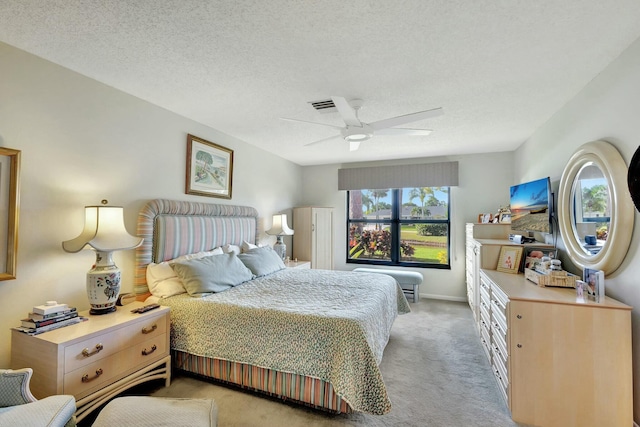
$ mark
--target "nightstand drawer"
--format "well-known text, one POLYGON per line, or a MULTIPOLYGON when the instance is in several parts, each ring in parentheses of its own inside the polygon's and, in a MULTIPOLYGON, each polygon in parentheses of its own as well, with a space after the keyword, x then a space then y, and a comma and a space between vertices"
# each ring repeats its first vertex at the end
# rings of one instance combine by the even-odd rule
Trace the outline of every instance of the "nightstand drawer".
POLYGON ((168 354, 166 333, 136 344, 119 352, 95 361, 64 375, 64 394, 74 395, 77 400, 92 391, 127 375, 140 365, 145 365, 168 354))
POLYGON ((142 318, 138 321, 114 331, 111 331, 91 338, 65 348, 65 368, 64 372, 68 373, 119 352, 144 340, 165 334, 167 322, 165 317, 168 313, 160 313, 152 318, 147 317, 142 318))

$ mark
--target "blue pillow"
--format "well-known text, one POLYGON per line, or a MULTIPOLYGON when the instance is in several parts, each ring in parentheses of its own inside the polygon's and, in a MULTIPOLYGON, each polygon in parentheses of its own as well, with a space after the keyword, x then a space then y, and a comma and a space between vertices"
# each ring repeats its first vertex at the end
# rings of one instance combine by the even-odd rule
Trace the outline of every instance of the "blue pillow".
POLYGON ((238 255, 238 257, 246 267, 248 267, 255 276, 259 277, 267 275, 286 268, 280 256, 270 247, 259 247, 238 255))
POLYGON ((235 253, 229 253, 218 255, 210 256, 198 259, 194 259, 173 263, 172 266, 177 276, 181 279, 186 290, 191 296, 200 296, 200 294, 222 292, 254 278, 252 272, 240 261, 235 253))

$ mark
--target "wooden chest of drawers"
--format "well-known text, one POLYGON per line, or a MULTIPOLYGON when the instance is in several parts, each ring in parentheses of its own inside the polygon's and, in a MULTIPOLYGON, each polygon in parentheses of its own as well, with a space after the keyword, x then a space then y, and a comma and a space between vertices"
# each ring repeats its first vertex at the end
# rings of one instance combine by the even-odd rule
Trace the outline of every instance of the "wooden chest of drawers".
POLYGON ((481 340, 502 394, 505 398, 514 421, 526 425, 550 427, 581 426, 631 426, 633 422, 631 326, 631 308, 609 297, 598 303, 577 300, 575 290, 563 288, 542 288, 525 279, 523 275, 504 273, 493 270, 481 270, 481 340))
POLYGON ((121 307, 114 313, 92 317, 87 311, 79 314, 88 317, 88 321, 33 336, 12 330, 12 369, 31 367, 34 373, 31 382, 31 391, 38 398, 59 394, 74 395, 77 403, 77 419, 79 420, 111 398, 129 388, 145 381, 163 378, 168 387, 170 380, 169 330, 169 307, 164 307, 141 314, 134 314, 129 311, 144 304, 137 302, 121 307))

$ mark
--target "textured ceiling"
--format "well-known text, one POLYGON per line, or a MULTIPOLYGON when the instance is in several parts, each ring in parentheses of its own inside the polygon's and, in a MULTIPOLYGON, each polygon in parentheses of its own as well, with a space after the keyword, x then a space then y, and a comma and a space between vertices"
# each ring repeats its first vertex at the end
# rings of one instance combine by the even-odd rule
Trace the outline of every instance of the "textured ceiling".
POLYGON ((109 0, 0 0, 0 40, 303 165, 307 165, 514 150, 640 36, 640 0, 368 0, 288 0, 253 0, 215 1, 155 0, 119 1, 109 0), (357 152, 349 152, 347 143, 339 138, 305 148, 304 144, 336 134, 332 128, 280 120, 280 116, 343 126, 339 114, 319 114, 307 102, 325 99, 334 95, 365 100, 359 115, 365 123, 442 106, 445 115, 405 126, 432 129, 430 136, 410 137, 377 136, 363 143, 357 152))

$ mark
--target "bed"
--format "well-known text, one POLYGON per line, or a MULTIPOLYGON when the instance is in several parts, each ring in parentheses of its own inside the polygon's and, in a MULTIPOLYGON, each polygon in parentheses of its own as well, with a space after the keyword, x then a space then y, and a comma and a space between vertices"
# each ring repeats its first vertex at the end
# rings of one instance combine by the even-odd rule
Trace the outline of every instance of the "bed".
MULTIPOLYGON (((259 224, 257 211, 252 207, 186 202, 157 199, 147 203, 139 212, 137 233, 145 242, 136 251, 135 293, 146 294, 152 288, 157 302, 171 307, 171 349, 174 368, 334 413, 363 412, 374 414, 386 414, 392 407, 379 368, 394 318, 411 310, 401 288, 392 277, 378 274, 284 268, 281 260, 272 261, 270 248, 255 247, 259 224), (218 263, 217 272, 236 281, 242 276, 241 284, 233 284, 219 293, 198 293, 201 276, 194 282, 188 274, 183 274, 183 266, 202 265, 210 262, 218 263), (147 273, 171 266, 188 292, 158 291, 156 276, 147 273), (213 257, 213 252, 226 254, 213 257)), ((215 286, 227 279, 215 278, 215 286)))

